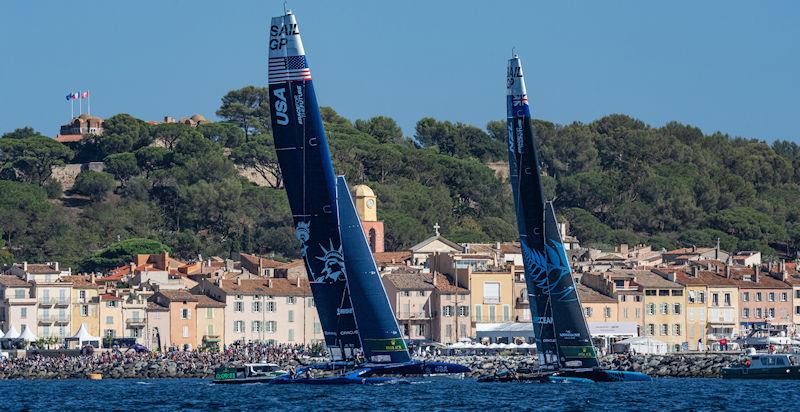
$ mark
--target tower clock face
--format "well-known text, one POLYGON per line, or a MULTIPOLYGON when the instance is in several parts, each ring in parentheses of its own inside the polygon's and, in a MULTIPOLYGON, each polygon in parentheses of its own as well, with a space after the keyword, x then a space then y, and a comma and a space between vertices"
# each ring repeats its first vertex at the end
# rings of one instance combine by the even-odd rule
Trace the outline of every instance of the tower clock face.
POLYGON ((366 204, 368 208, 373 208, 375 204, 375 203, 374 199, 368 199, 366 204))

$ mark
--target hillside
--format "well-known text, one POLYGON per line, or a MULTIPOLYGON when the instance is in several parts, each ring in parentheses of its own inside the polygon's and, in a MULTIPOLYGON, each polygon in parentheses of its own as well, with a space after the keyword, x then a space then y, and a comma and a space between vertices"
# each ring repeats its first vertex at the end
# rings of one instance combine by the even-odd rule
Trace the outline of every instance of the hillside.
MULTIPOLYGON (((71 149, 26 127, 0 137, 0 231, 0 262, 58 260, 67 265, 91 270, 101 252, 123 239, 144 238, 158 240, 180 257, 243 252, 297 256, 297 250, 290 226, 290 216, 273 147, 265 89, 248 87, 227 93, 217 114, 226 121, 192 127, 180 124, 151 125, 123 113, 106 119, 103 135, 88 139, 71 149), (47 201, 65 196, 49 174, 54 165, 104 161, 105 171, 87 170, 76 176, 67 204, 78 209, 69 214, 59 202, 47 201), (257 186, 238 173, 244 169, 277 187, 257 186)), ((648 242, 657 247, 714 244, 718 237, 726 250, 757 249, 773 255, 776 248, 793 250, 800 237, 800 207, 793 201, 800 192, 800 146, 789 142, 766 143, 718 134, 704 135, 699 129, 673 122, 657 129, 625 115, 610 115, 588 124, 558 125, 544 121, 535 121, 543 156, 544 183, 562 214, 570 220, 572 230, 584 243, 603 244, 648 242)), ((323 112, 336 171, 347 176, 351 184, 368 183, 379 197, 379 219, 386 221, 386 249, 403 249, 430 235, 434 223, 440 223, 444 235, 457 242, 511 241, 517 237, 509 187, 497 165, 505 160, 505 122, 490 122, 486 129, 427 118, 419 120, 413 138, 405 137, 393 119, 383 116, 353 122, 324 107, 323 112)))

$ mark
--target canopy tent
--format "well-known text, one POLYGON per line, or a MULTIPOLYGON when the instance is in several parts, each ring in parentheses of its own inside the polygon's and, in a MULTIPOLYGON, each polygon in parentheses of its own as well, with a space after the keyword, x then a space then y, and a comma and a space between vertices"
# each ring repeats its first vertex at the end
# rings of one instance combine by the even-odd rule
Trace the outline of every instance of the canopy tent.
POLYGON ((666 343, 650 337, 634 337, 619 341, 613 344, 613 352, 618 353, 635 351, 635 353, 650 354, 663 354, 667 353, 668 347, 666 343))
POLYGON ((4 332, 3 334, 2 330, 0 330, 0 338, 1 340, 4 336, 4 332))
POLYGON ((4 337, 6 339, 14 339, 19 338, 20 334, 16 327, 12 325, 5 334, 4 337))
POLYGON ((24 327, 22 332, 19 337, 19 338, 23 339, 28 342, 33 342, 39 339, 38 338, 33 332, 32 333, 31 328, 27 327, 24 327))
POLYGON ((532 322, 507 322, 505 323, 480 323, 476 325, 476 336, 479 342, 485 341, 488 343, 513 343, 518 337, 524 341, 533 342, 534 338, 532 322))
POLYGON ((82 348, 86 345, 90 345, 96 348, 101 348, 101 338, 93 336, 89 333, 85 323, 82 323, 78 331, 74 336, 65 338, 65 341, 68 347, 72 347, 71 343, 75 343, 77 348, 82 348))

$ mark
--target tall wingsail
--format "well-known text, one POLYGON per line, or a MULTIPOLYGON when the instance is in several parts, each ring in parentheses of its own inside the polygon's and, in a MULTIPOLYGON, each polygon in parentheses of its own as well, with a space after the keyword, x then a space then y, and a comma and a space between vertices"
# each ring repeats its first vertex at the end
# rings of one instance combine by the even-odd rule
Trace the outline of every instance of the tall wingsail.
POLYGON ((334 360, 350 359, 361 345, 347 287, 347 279, 339 228, 336 198, 336 183, 329 151, 309 68, 296 18, 290 11, 282 16, 271 18, 268 67, 271 120, 276 149, 295 226, 295 235, 300 244, 302 255, 327 346, 334 360))
POLYGON ((551 202, 545 203, 540 178, 539 157, 531 122, 530 111, 521 63, 519 57, 515 56, 508 62, 507 85, 507 120, 510 178, 516 211, 527 286, 540 366, 547 368, 589 368, 599 366, 582 312, 574 282, 559 233, 554 211, 551 202))
POLYGON ((338 195, 337 199, 343 252, 346 262, 349 293, 352 301, 354 314, 359 326, 359 333, 365 358, 372 363, 398 363, 409 362, 411 358, 389 302, 376 265, 358 216, 347 184, 343 176, 339 176, 337 180, 338 195))

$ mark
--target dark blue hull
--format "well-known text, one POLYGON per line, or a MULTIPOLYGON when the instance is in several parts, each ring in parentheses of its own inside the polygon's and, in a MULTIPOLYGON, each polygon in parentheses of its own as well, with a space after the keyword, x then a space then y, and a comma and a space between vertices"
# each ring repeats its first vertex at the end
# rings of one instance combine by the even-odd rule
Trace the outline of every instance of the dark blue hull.
POLYGON ((468 367, 457 364, 442 362, 418 361, 412 361, 400 364, 376 365, 364 365, 370 369, 369 375, 419 375, 442 374, 454 374, 467 373, 471 371, 468 367))
POLYGON ((406 363, 396 364, 364 364, 355 369, 353 363, 343 362, 336 362, 312 365, 298 370, 294 378, 287 375, 274 379, 269 383, 280 384, 298 384, 331 385, 402 383, 408 382, 391 377, 385 375, 400 376, 416 376, 436 374, 457 374, 470 372, 469 368, 462 365, 443 362, 411 361, 406 363), (342 370, 348 372, 336 376, 316 377, 308 377, 305 372, 313 370, 328 371, 342 370), (382 375, 377 377, 374 375, 382 375))
POLYGON ((648 382, 653 381, 651 377, 645 374, 637 372, 622 371, 598 369, 589 369, 585 370, 563 370, 552 373, 540 373, 529 375, 518 375, 507 373, 500 375, 479 377, 478 382, 518 382, 531 381, 545 383, 587 383, 610 382, 648 382))
POLYGON ((315 377, 305 376, 304 372, 310 368, 305 368, 297 373, 295 377, 287 375, 274 379, 268 383, 275 384, 295 384, 318 385, 344 385, 361 384, 368 385, 394 383, 405 383, 404 381, 389 377, 369 377, 370 368, 366 368, 355 370, 345 374, 336 376, 315 377))

